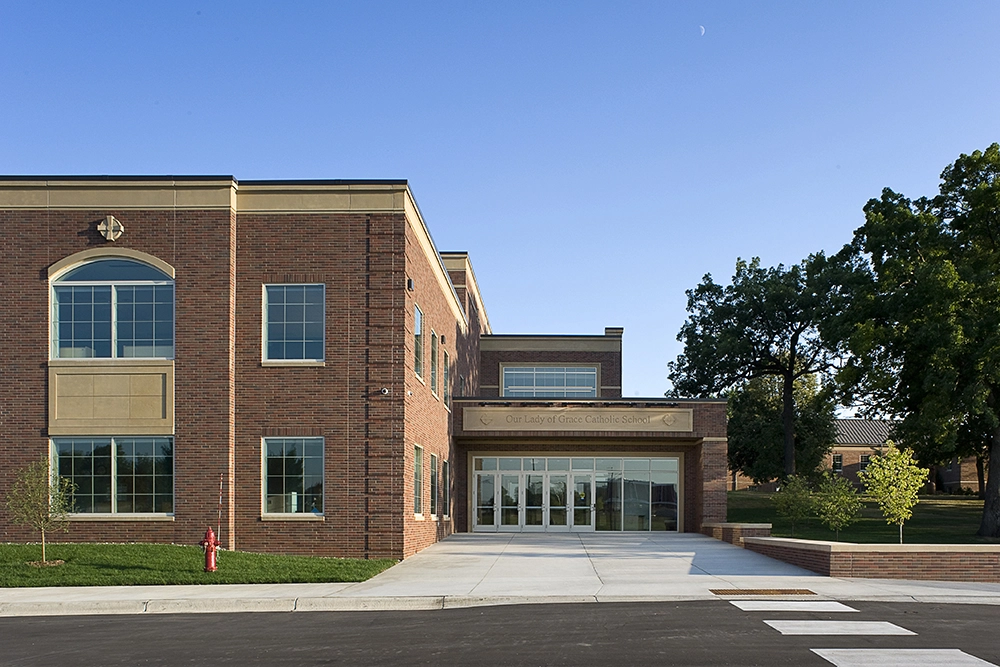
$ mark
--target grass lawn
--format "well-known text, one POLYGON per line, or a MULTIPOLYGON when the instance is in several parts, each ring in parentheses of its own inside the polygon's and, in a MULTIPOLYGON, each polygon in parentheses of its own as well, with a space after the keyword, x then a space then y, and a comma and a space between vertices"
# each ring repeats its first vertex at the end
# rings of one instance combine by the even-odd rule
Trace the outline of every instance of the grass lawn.
POLYGON ((64 564, 52 567, 33 567, 27 562, 40 560, 40 544, 0 544, 0 587, 196 584, 241 583, 354 582, 366 580, 394 565, 397 561, 387 559, 369 560, 290 556, 223 551, 218 555, 218 570, 213 573, 204 573, 204 556, 201 548, 196 546, 137 544, 47 544, 46 555, 49 560, 64 560, 64 564))
MULTIPOLYGON (((904 543, 954 544, 963 543, 995 543, 996 541, 974 536, 980 525, 983 501, 972 497, 950 496, 929 496, 921 498, 913 510, 913 517, 904 523, 904 543)), ((772 523, 772 536, 835 541, 835 534, 814 517, 796 524, 794 536, 790 520, 777 516, 769 493, 745 491, 728 492, 728 518, 729 522, 772 523)), ((886 524, 875 502, 865 502, 861 520, 840 532, 840 541, 863 543, 898 543, 898 526, 886 524)))

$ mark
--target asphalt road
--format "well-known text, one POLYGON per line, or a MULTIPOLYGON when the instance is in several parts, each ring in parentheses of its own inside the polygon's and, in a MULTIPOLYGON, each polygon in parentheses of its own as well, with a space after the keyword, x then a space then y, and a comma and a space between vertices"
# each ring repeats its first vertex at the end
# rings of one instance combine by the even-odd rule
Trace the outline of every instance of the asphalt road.
MULTIPOLYGON (((6 665, 314 665, 596 665, 616 667, 630 665, 831 665, 811 648, 955 649, 1000 666, 1000 607, 987 605, 848 602, 858 613, 795 611, 745 612, 723 600, 673 603, 526 605, 411 612, 267 613, 229 614, 0 618, 0 664, 6 665), (885 621, 917 634, 906 636, 784 635, 763 622, 769 620, 885 621)), ((902 663, 915 667, 923 663, 904 658, 902 663)))

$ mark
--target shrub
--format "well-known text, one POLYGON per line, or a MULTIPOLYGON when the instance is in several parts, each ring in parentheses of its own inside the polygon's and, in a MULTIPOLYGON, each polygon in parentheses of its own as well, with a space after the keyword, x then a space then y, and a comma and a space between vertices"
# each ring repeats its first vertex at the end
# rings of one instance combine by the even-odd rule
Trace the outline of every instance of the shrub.
POLYGON ((777 513, 790 519, 792 523, 792 535, 794 536, 797 521, 806 519, 814 514, 814 500, 806 478, 796 475, 792 475, 787 478, 778 491, 772 497, 777 513))
POLYGON ((68 515, 72 506, 72 495, 76 488, 69 479, 59 477, 51 471, 48 459, 44 456, 16 471, 14 481, 7 495, 7 506, 14 524, 26 525, 41 533, 41 563, 46 563, 46 546, 45 537, 46 531, 60 530, 68 531, 68 515))
POLYGON ((911 449, 900 450, 889 440, 887 450, 882 454, 873 455, 868 468, 860 473, 867 491, 878 504, 887 523, 899 525, 899 543, 903 544, 903 523, 912 516, 912 509, 918 502, 918 492, 926 483, 929 470, 916 466, 911 449))
POLYGON ((835 531, 836 539, 839 540, 839 530, 853 524, 859 519, 862 506, 862 502, 853 484, 844 478, 827 472, 823 477, 815 497, 815 505, 817 515, 823 524, 835 531))

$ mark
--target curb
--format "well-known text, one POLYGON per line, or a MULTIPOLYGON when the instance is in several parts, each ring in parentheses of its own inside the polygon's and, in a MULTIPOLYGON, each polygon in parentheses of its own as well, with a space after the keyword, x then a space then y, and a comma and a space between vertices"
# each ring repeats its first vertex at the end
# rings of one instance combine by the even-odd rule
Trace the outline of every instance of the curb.
MULTIPOLYGON (((740 597, 708 595, 644 596, 460 596, 361 597, 304 597, 201 599, 173 599, 25 602, 0 603, 0 617, 114 615, 231 613, 253 613, 395 611, 430 611, 495 606, 542 604, 626 603, 673 602, 742 599, 774 599, 788 596, 752 596, 740 597)), ((1000 605, 1000 596, 854 595, 819 595, 812 599, 905 603, 1000 605)))

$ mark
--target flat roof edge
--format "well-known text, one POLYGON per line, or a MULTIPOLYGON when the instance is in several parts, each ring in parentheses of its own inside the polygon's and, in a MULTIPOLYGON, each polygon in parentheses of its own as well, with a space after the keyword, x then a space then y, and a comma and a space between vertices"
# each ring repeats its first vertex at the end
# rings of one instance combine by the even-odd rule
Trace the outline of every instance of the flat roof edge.
POLYGON ((0 181, 24 182, 41 181, 59 181, 76 182, 99 181, 123 181, 127 182, 146 181, 238 181, 233 175, 116 175, 0 175, 0 181))
POLYGON ((609 398, 605 397, 585 398, 553 397, 504 397, 490 396, 468 397, 452 396, 454 402, 495 403, 558 403, 587 405, 604 403, 617 404, 638 404, 643 403, 654 404, 658 406, 668 406, 672 404, 689 403, 704 403, 723 404, 727 403, 727 399, 711 398, 679 398, 635 397, 609 398))
POLYGON ((408 179, 280 179, 240 180, 232 175, 221 174, 215 175, 168 175, 164 174, 154 175, 121 175, 105 174, 85 175, 79 174, 73 175, 44 174, 40 175, 0 175, 0 181, 21 182, 56 181, 74 182, 105 181, 140 182, 146 181, 183 182, 212 181, 231 181, 238 184, 258 186, 333 185, 394 185, 403 186, 408 185, 408 179))

